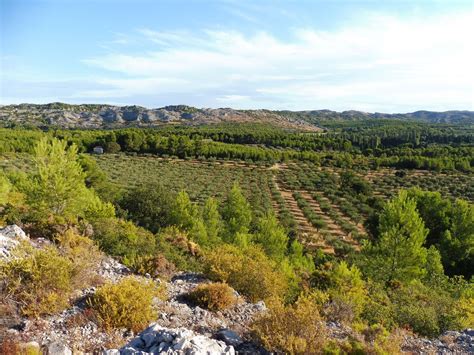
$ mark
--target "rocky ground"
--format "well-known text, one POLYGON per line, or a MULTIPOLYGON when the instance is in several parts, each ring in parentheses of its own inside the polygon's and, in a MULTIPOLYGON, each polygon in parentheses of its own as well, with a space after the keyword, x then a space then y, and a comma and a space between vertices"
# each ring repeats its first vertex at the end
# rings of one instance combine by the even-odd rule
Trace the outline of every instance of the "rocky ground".
POLYGON ((65 128, 117 128, 133 126, 148 127, 174 123, 192 125, 222 123, 226 122, 239 123, 268 123, 279 127, 309 131, 321 131, 321 129, 299 118, 267 110, 259 110, 245 111, 226 108, 219 108, 215 109, 205 108, 200 109, 183 105, 168 106, 160 108, 150 109, 139 106, 84 105, 73 105, 57 103, 42 105, 28 104, 0 106, 0 124, 26 124, 38 126, 55 126, 65 128))
MULTIPOLYGON (((263 302, 253 303, 247 302, 235 292, 239 302, 233 307, 223 312, 211 312, 188 303, 183 296, 202 283, 210 282, 197 273, 182 272, 174 275, 167 284, 168 297, 167 301, 155 300, 155 304, 158 314, 156 321, 141 333, 136 335, 124 329, 106 333, 90 319, 84 299, 95 292, 94 288, 86 289, 77 294, 73 306, 60 314, 35 320, 17 318, 7 319, 8 315, 0 314, 0 326, 8 336, 13 337, 32 347, 40 348, 50 354, 66 355, 84 352, 102 352, 107 355, 156 353, 169 354, 203 354, 266 353, 264 349, 252 342, 248 335, 249 325, 255 317, 265 311, 266 307, 263 302)), ((415 354, 463 354, 474 353, 474 330, 468 329, 462 332, 448 331, 437 339, 423 339, 407 333, 403 334, 403 352, 415 354)), ((11 249, 23 240, 30 240, 18 226, 10 226, 0 230, 0 258, 9 258, 11 249)), ((99 272, 103 279, 114 282, 131 273, 126 267, 111 258, 103 258, 99 272)), ((327 326, 330 338, 342 341, 357 336, 351 328, 335 322, 328 322, 327 326)), ((34 245, 40 247, 46 242, 34 241, 34 245)))

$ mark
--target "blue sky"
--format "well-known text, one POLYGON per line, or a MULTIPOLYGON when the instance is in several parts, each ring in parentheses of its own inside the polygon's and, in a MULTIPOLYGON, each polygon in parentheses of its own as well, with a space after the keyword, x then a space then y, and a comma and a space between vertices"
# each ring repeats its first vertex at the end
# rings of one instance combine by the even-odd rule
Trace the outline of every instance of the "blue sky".
POLYGON ((407 112, 422 109, 437 110, 474 109, 474 22, 473 1, 264 1, 94 0, 1 0, 0 79, 0 104, 29 102, 36 103, 49 102, 131 104, 156 107, 173 104, 185 104, 201 107, 261 108, 302 110, 307 109, 357 110, 387 112, 407 112))

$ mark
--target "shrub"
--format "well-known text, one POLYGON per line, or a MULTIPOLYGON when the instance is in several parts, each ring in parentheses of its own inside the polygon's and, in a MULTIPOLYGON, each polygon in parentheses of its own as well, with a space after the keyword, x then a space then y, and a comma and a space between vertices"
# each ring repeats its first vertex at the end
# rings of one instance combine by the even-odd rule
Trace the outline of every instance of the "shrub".
POLYGON ((400 326, 410 326, 416 333, 427 336, 437 336, 441 332, 450 329, 457 329, 459 326, 458 321, 455 316, 456 306, 455 300, 448 294, 439 288, 433 289, 424 285, 418 281, 414 281, 407 285, 403 285, 391 291, 391 298, 396 310, 395 317, 400 326))
POLYGON ((381 284, 370 281, 366 282, 368 294, 361 317, 370 324, 379 324, 390 330, 395 327, 394 313, 395 309, 387 293, 381 284))
POLYGON ((220 311, 229 308, 235 304, 237 300, 235 295, 233 289, 224 283, 210 283, 208 284, 202 284, 188 294, 187 297, 190 301, 201 307, 205 308, 212 311, 220 311))
POLYGON ((223 282, 227 283, 239 292, 246 296, 253 302, 264 299, 277 298, 284 297, 288 289, 288 279, 283 273, 279 272, 277 265, 274 261, 270 260, 260 248, 256 246, 251 246, 243 250, 231 245, 223 245, 208 252, 204 256, 204 272, 211 280, 223 282))
POLYGON ((471 282, 468 288, 462 292, 460 297, 457 301, 455 305, 454 314, 458 321, 461 328, 466 328, 474 326, 474 284, 471 282))
POLYGON ((97 271, 101 261, 102 255, 94 241, 89 238, 79 235, 72 230, 67 230, 64 234, 58 237, 57 238, 60 252, 72 262, 72 288, 81 288, 89 286, 97 281, 98 277, 97 271))
POLYGON ((94 230, 94 238, 98 243, 101 249, 107 253, 115 257, 120 257, 125 264, 129 264, 136 256, 151 255, 155 252, 155 239, 152 233, 142 228, 136 226, 131 222, 126 221, 114 218, 97 219, 93 224, 94 230))
POLYGON ((276 303, 270 310, 254 322, 252 326, 254 335, 259 342, 269 351, 280 353, 300 354, 319 353, 326 340, 326 332, 325 325, 319 313, 317 302, 314 301, 311 296, 302 296, 294 305, 286 306, 280 303, 276 303))
POLYGON ((373 324, 361 332, 364 336, 365 344, 365 353, 372 354, 400 354, 401 352, 402 337, 398 329, 391 333, 382 326, 378 324, 373 324))
POLYGON ((334 312, 333 316, 338 320, 343 321, 352 321, 352 318, 358 318, 362 311, 366 300, 366 293, 365 284, 359 269, 355 266, 349 267, 346 262, 342 261, 341 263, 335 265, 329 276, 329 281, 330 285, 328 290, 331 300, 334 305, 334 311, 339 310, 340 312, 334 312), (352 317, 345 317, 351 313, 352 313, 352 317), (341 316, 343 317, 338 317, 337 313, 341 316))
POLYGON ((99 288, 95 294, 87 301, 99 323, 107 330, 115 328, 126 328, 136 332, 144 328, 149 322, 155 318, 156 314, 152 304, 153 298, 159 296, 163 297, 164 293, 163 287, 159 287, 152 280, 141 280, 132 276, 128 276, 116 284, 109 283, 99 288))
POLYGON ((138 256, 130 261, 130 266, 133 271, 139 274, 143 275, 148 274, 155 278, 160 277, 169 278, 175 273, 176 269, 175 265, 171 262, 162 254, 156 254, 158 255, 144 256, 138 256))
POLYGON ((174 195, 160 185, 155 183, 151 183, 128 192, 119 203, 121 208, 127 211, 130 218, 139 225, 155 233, 159 231, 163 227, 173 224, 173 217, 172 213, 174 209, 174 195))
POLYGON ((45 249, 36 249, 27 244, 23 244, 12 252, 13 258, 9 261, 0 261, 0 275, 4 282, 4 286, 7 292, 20 306, 20 311, 27 316, 38 316, 44 314, 51 314, 60 311, 68 306, 70 292, 72 288, 73 264, 68 258, 60 255, 57 249, 53 247, 49 247, 45 249))
POLYGON ((198 271, 202 270, 202 262, 197 258, 201 253, 199 246, 195 243, 189 240, 187 233, 182 231, 175 227, 169 227, 163 229, 160 234, 156 235, 157 248, 166 258, 168 260, 175 265, 177 269, 186 270, 198 271))
POLYGON ((322 353, 326 355, 355 354, 377 354, 384 355, 401 354, 402 335, 399 330, 391 333, 381 326, 376 324, 362 330, 362 337, 355 338, 351 336, 348 340, 343 341, 331 340, 324 346, 322 353))

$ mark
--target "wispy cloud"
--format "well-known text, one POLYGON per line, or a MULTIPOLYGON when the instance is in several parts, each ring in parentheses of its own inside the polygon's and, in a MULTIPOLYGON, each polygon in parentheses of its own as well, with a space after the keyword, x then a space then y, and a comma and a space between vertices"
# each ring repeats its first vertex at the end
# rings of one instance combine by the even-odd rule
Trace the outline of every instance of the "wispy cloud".
POLYGON ((373 13, 358 24, 351 24, 336 30, 322 31, 315 28, 296 28, 284 40, 271 33, 260 31, 250 35, 230 30, 207 30, 191 32, 185 30, 157 31, 151 28, 136 29, 125 35, 117 35, 113 38, 120 45, 106 54, 83 59, 83 63, 103 73, 89 85, 69 94, 76 100, 121 100, 151 105, 159 105, 179 102, 199 106, 216 106, 225 105, 242 108, 312 109, 316 108, 345 109, 358 109, 370 111, 410 111, 416 109, 474 109, 474 48, 472 44, 474 17, 471 13, 450 13, 444 16, 403 19, 373 13), (133 49, 128 47, 128 43, 135 43, 133 49), (137 49, 136 43, 141 43, 141 48, 137 49))

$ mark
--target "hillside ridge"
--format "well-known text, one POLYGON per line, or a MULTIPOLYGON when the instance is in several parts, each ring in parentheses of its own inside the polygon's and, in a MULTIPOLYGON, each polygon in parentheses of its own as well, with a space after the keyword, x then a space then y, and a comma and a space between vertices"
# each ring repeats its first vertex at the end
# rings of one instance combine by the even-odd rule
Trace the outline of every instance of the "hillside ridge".
POLYGON ((63 128, 116 128, 134 126, 142 127, 157 126, 167 124, 179 124, 196 125, 222 123, 265 123, 284 128, 311 131, 320 130, 319 125, 323 125, 325 121, 353 121, 373 119, 390 119, 437 123, 474 124, 474 111, 458 110, 439 112, 422 110, 410 113, 370 113, 352 110, 339 112, 328 110, 291 111, 285 110, 280 111, 263 109, 253 110, 240 110, 229 108, 198 108, 185 105, 170 105, 159 108, 149 109, 138 105, 122 106, 117 106, 105 104, 87 104, 75 105, 56 102, 47 104, 25 104, 0 106, 0 123, 5 126, 17 124, 39 126, 55 126, 63 128))

